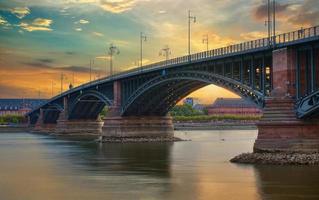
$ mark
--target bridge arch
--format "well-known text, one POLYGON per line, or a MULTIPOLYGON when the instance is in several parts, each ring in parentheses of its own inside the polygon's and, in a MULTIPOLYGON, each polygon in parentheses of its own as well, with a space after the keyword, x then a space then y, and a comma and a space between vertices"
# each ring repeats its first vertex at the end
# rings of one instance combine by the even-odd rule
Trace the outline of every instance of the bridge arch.
POLYGON ((157 76, 142 85, 127 99, 125 104, 123 105, 121 114, 124 116, 139 115, 141 116, 146 115, 159 115, 163 116, 179 101, 186 96, 200 88, 210 84, 213 84, 222 87, 235 93, 246 99, 247 99, 253 102, 257 105, 261 107, 263 106, 264 98, 264 94, 255 90, 249 86, 230 78, 216 74, 200 71, 179 71, 157 76))
POLYGON ((70 102, 69 111, 69 119, 97 119, 99 114, 103 109, 105 106, 109 106, 112 105, 112 102, 107 96, 100 92, 92 90, 81 92, 80 93, 74 100, 70 102))
POLYGON ((43 123, 49 124, 56 123, 57 119, 59 118, 59 114, 63 111, 63 107, 60 105, 56 103, 50 103, 45 107, 43 109, 43 123))

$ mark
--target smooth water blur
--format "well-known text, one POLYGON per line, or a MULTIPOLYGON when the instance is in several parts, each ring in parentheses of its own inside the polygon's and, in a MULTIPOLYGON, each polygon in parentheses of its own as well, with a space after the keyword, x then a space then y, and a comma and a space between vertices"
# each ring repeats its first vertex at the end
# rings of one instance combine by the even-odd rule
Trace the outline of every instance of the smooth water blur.
POLYGON ((256 131, 184 131, 176 132, 176 137, 193 140, 186 142, 164 143, 114 144, 99 144, 92 142, 81 142, 61 140, 48 136, 35 135, 26 133, 0 133, 0 200, 47 200, 52 199, 67 200, 74 199, 78 200, 97 199, 217 199, 221 200, 240 199, 248 200, 253 199, 319 199, 319 167, 301 166, 260 166, 233 164, 229 162, 232 157, 242 152, 248 152, 252 150, 253 143, 256 136, 256 131))

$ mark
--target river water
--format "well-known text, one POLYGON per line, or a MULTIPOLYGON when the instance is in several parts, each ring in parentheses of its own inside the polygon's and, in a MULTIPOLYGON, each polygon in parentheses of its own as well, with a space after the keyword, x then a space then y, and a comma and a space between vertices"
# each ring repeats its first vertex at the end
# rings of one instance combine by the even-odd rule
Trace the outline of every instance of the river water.
POLYGON ((116 144, 99 144, 92 142, 70 141, 58 139, 51 136, 36 135, 27 133, 0 133, 0 200, 57 200, 128 199, 141 199, 145 200, 162 199, 180 199, 184 200, 207 199, 227 200, 236 199, 244 200, 273 199, 283 200, 288 199, 319 199, 319 167, 309 166, 260 166, 236 164, 228 162, 232 157, 242 152, 248 152, 252 150, 253 143, 257 134, 255 130, 236 130, 232 131, 177 131, 175 136, 193 140, 186 142, 164 143, 116 144))

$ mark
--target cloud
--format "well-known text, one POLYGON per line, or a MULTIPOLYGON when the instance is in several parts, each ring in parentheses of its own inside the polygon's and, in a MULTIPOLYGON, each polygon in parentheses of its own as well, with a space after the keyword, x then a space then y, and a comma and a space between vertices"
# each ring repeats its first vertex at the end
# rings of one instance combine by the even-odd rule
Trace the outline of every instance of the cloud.
MULTIPOLYGON (((90 72, 90 71, 89 67, 79 66, 66 66, 68 67, 58 68, 60 69, 73 72, 87 73, 90 72)), ((95 71, 93 68, 92 71, 95 71)))
POLYGON ((12 25, 6 20, 6 19, 1 16, 0 17, 0 25, 7 27, 12 25))
POLYGON ((289 17, 287 21, 298 27, 305 26, 313 26, 318 24, 319 20, 319 10, 318 1, 316 0, 306 0, 304 3, 292 8, 293 9, 295 14, 293 16, 289 17))
POLYGON ((40 63, 37 59, 37 61, 31 62, 21 62, 22 64, 30 66, 36 68, 44 68, 49 69, 47 68, 52 68, 52 65, 51 67, 50 63, 41 62, 40 60, 40 63))
POLYGON ((18 26, 25 30, 29 32, 36 31, 52 31, 52 29, 48 27, 40 26, 36 26, 30 25, 27 23, 22 22, 22 24, 21 22, 18 26))
POLYGON ((135 0, 100 0, 100 7, 105 10, 114 13, 120 13, 131 10, 135 5, 137 1, 135 0))
POLYGON ((47 63, 52 63, 55 61, 53 59, 47 58, 41 58, 36 60, 40 61, 38 62, 47 63))
POLYGON ((75 28, 76 31, 82 31, 82 28, 75 28))
POLYGON ((66 55, 75 55, 76 53, 72 51, 68 51, 64 52, 66 55))
POLYGON ((53 21, 51 19, 37 18, 32 22, 33 25, 38 26, 49 27, 53 21))
MULTIPOLYGON (((317 24, 319 20, 319 11, 318 0, 304 0, 304 2, 302 3, 285 3, 287 4, 281 3, 276 2, 276 20, 284 23, 288 23, 294 25, 295 27, 306 26, 313 26, 317 24)), ((267 4, 261 4, 254 8, 253 15, 254 19, 258 21, 262 21, 267 20, 267 4)))
POLYGON ((52 31, 52 29, 50 27, 53 21, 50 19, 41 18, 37 18, 30 24, 29 24, 25 22, 21 22, 18 26, 25 30, 29 32, 36 31, 52 31))
POLYGON ((167 12, 165 10, 161 10, 157 12, 160 14, 165 14, 167 12))
POLYGON ((11 13, 13 14, 20 19, 24 18, 26 15, 30 14, 30 9, 27 7, 18 7, 10 9, 11 13))
POLYGON ((73 23, 78 24, 86 24, 90 23, 88 20, 82 19, 73 23))
MULTIPOLYGON (((261 4, 256 7, 255 8, 254 12, 253 12, 255 19, 260 20, 267 20, 268 14, 267 4, 266 3, 262 3, 264 4, 261 4)), ((283 4, 276 2, 276 13, 277 17, 282 13, 288 10, 289 6, 291 6, 291 4, 283 4)), ((272 11, 272 8, 271 9, 272 11)))
POLYGON ((254 31, 252 32, 245 33, 239 34, 241 35, 239 36, 245 40, 255 40, 267 37, 267 33, 266 32, 254 31))
POLYGON ((105 35, 99 32, 93 32, 91 33, 95 36, 101 37, 105 35))
POLYGON ((108 60, 110 60, 110 56, 99 56, 95 57, 95 59, 108 60))

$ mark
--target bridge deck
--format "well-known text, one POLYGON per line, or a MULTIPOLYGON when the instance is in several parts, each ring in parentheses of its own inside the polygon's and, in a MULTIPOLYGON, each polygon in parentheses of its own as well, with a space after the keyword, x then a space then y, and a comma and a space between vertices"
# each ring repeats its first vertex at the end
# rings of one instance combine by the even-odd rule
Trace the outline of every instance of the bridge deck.
POLYGON ((158 70, 171 68, 188 64, 196 63, 220 59, 238 55, 242 55, 251 53, 258 52, 300 44, 309 42, 319 40, 319 26, 315 26, 310 28, 302 29, 277 35, 270 38, 264 38, 232 45, 225 47, 197 53, 180 57, 174 58, 166 61, 162 61, 150 64, 143 67, 125 71, 84 84, 64 92, 52 98, 47 102, 41 105, 35 109, 26 114, 27 115, 39 109, 48 103, 52 102, 60 98, 70 94, 74 92, 82 90, 90 87, 93 85, 97 85, 102 84, 116 80, 123 79, 132 76, 150 72, 158 70))

